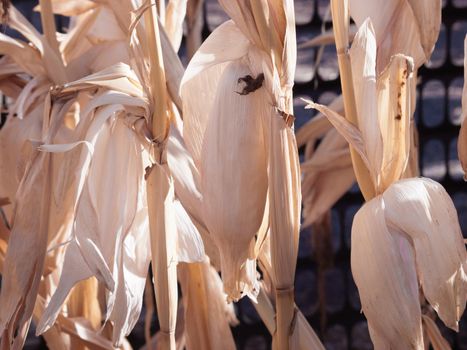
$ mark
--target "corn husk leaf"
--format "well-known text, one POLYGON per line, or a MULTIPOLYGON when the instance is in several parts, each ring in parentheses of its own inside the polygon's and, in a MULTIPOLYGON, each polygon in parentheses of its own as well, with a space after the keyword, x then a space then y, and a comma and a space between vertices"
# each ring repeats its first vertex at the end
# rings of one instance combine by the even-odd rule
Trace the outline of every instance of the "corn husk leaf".
MULTIPOLYGON (((307 143, 314 142, 318 139, 323 137, 326 133, 326 132, 330 130, 332 126, 327 119, 322 113, 315 116, 309 121, 297 130, 296 133, 297 146, 301 147, 307 143)), ((327 107, 335 110, 338 114, 343 114, 344 109, 342 95, 340 95, 333 100, 327 107)))
POLYGON ((301 165, 301 169, 303 176, 302 181, 303 213, 304 220, 302 227, 308 226, 312 224, 333 206, 349 189, 355 181, 348 145, 346 141, 337 131, 333 129, 328 132, 321 142, 318 147, 309 160, 305 160, 301 165))
POLYGON ((429 317, 425 315, 422 315, 423 324, 425 328, 426 332, 428 336, 429 342, 433 347, 434 350, 447 350, 452 349, 446 339, 442 336, 440 331, 438 327, 434 321, 429 317))
POLYGON ((351 263, 353 277, 358 288, 363 311, 368 320, 371 338, 376 348, 388 348, 423 349, 423 344, 417 280, 413 250, 407 238, 397 230, 388 227, 385 218, 385 211, 388 210, 382 198, 378 196, 362 206, 355 216, 352 227, 351 263))
MULTIPOLYGON (((40 152, 36 149, 32 151, 30 160, 15 196, 15 209, 11 220, 12 230, 12 236, 9 241, 7 253, 5 258, 0 302, 2 306, 0 313, 0 328, 2 335, 2 345, 17 349, 22 347, 28 330, 38 290, 44 264, 49 233, 57 229, 54 224, 62 225, 60 218, 54 217, 48 218, 52 213, 50 203, 51 198, 52 160, 49 154, 40 152), (37 216, 30 216, 30 212, 34 212, 39 209, 41 214, 37 216), (23 263, 17 264, 17 260, 23 263)), ((45 105, 44 114, 50 117, 50 128, 44 128, 43 139, 46 143, 54 138, 70 105, 68 100, 55 103, 52 109, 50 109, 50 96, 45 105)))
POLYGON ((324 113, 338 130, 356 150, 370 172, 372 181, 379 194, 393 182, 401 178, 406 168, 410 152, 410 128, 411 108, 410 104, 412 90, 408 87, 411 82, 412 63, 410 58, 402 55, 396 55, 392 57, 388 65, 378 77, 376 77, 376 48, 374 34, 370 20, 366 20, 358 31, 350 51, 354 81, 353 82, 358 115, 359 130, 329 108, 310 103, 309 107, 313 106, 324 113))
POLYGON ((187 67, 181 83, 181 94, 183 102, 184 128, 184 139, 188 149, 197 167, 200 168, 201 151, 203 146, 204 135, 208 124, 209 114, 205 111, 210 111, 214 103, 216 87, 218 84, 223 71, 227 65, 226 62, 235 60, 240 58, 246 54, 249 45, 248 41, 232 21, 227 21, 213 31, 195 54, 187 67))
MULTIPOLYGON (((428 60, 423 47, 420 33, 426 30, 432 31, 427 28, 421 28, 408 1, 406 0, 394 0, 388 1, 384 0, 368 2, 363 0, 352 0, 350 3, 350 13, 359 28, 364 22, 369 17, 374 27, 374 31, 376 36, 376 44, 378 48, 376 72, 378 76, 389 63, 391 57, 396 54, 403 54, 412 57, 417 68, 428 60)), ((439 13, 432 12, 431 6, 426 6, 420 2, 421 6, 425 6, 427 10, 434 19, 438 17, 439 13)), ((430 3, 433 4, 440 2, 437 0, 430 3)))
POLYGON ((141 150, 137 138, 120 117, 110 122, 109 118, 123 106, 111 105, 101 109, 87 132, 86 141, 92 145, 93 153, 86 180, 76 208, 75 227, 72 240, 67 248, 62 275, 57 290, 53 296, 37 328, 38 333, 45 331, 55 321, 61 306, 72 287, 78 282, 94 275, 104 283, 109 290, 105 320, 114 321, 113 343, 120 343, 122 335, 127 335, 135 323, 140 310, 146 273, 149 262, 148 243, 135 245, 134 242, 147 240, 147 224, 145 197, 142 184, 143 178, 143 162, 140 156, 141 150), (113 196, 104 195, 111 188, 116 188, 123 178, 127 181, 119 195, 122 199, 118 200, 113 196), (104 176, 106 169, 112 172, 112 176, 104 176), (114 244, 104 244, 104 242, 114 242, 114 244), (106 219, 110 214, 113 219, 106 219), (129 208, 126 203, 132 203, 129 208))
POLYGON ((402 180, 392 185, 383 195, 383 199, 387 206, 386 217, 387 224, 408 235, 413 243, 417 269, 424 295, 446 325, 454 330, 458 330, 458 322, 465 308, 467 297, 467 255, 455 208, 449 196, 441 185, 429 179, 422 178, 402 180), (402 213, 410 213, 410 215, 402 215, 402 213))
POLYGON ((238 300, 243 293, 254 299, 258 290, 255 262, 249 255, 249 250, 262 223, 267 187, 267 163, 264 141, 262 137, 261 119, 257 117, 266 102, 260 90, 245 96, 237 94, 238 78, 252 73, 244 62, 235 61, 229 64, 225 69, 220 80, 205 136, 202 155, 202 188, 205 211, 205 222, 220 251, 222 276, 228 299, 238 300))
POLYGON ((185 313, 185 320, 187 349, 235 349, 235 345, 229 325, 229 320, 232 316, 232 310, 229 311, 225 296, 222 290, 222 283, 216 271, 210 265, 208 260, 201 263, 191 264, 180 264, 178 268, 179 270, 179 278, 182 290, 185 313))

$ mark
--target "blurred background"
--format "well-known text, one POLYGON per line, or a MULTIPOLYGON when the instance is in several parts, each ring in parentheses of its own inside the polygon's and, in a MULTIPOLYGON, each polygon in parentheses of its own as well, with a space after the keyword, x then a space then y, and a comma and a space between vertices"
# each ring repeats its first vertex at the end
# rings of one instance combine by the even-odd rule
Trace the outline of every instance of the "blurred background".
MULTIPOLYGON (((420 136, 420 169, 423 176, 430 177, 441 183, 450 194, 457 208, 462 229, 467 239, 467 192, 457 154, 457 138, 460 123, 463 80, 463 43, 467 30, 467 0, 444 0, 443 5, 443 21, 439 38, 430 61, 419 72, 419 83, 417 91, 417 108, 415 114, 420 136)), ((363 202, 356 185, 336 204, 331 213, 331 236, 325 256, 319 254, 312 228, 301 231, 296 277, 295 295, 297 304, 324 343, 327 350, 364 350, 373 348, 364 316, 360 312, 358 293, 352 278, 350 267, 350 237, 352 218, 363 202)), ((336 53, 334 46, 327 46, 323 49, 320 64, 315 64, 319 49, 299 49, 295 85, 295 102, 296 130, 314 116, 314 111, 304 109, 302 97, 326 104, 333 100, 340 92, 340 86, 336 53)), ((236 340, 238 349, 253 350, 270 349, 271 337, 248 299, 244 298, 235 305, 240 324, 232 330, 236 340)), ((295 6, 298 44, 305 42, 331 26, 328 0, 295 0, 295 6)), ((220 24, 228 19, 216 0, 205 0, 203 35, 204 39, 220 24)), ((448 330, 439 323, 442 333, 454 349, 467 350, 467 312, 461 321, 459 334, 448 330)), ((40 28, 40 16, 32 11, 38 1, 18 0, 13 2, 36 27, 40 28)), ((143 309, 140 320, 128 339, 136 350, 144 345, 144 321, 145 309, 143 309)), ((32 326, 25 349, 33 350, 46 348, 44 341, 33 336, 34 330, 32 326)), ((57 28, 66 28, 68 22, 66 18, 57 18, 57 28)), ((180 53, 183 63, 188 64, 183 43, 180 53)), ((155 315, 151 326, 154 334, 159 327, 155 315)))

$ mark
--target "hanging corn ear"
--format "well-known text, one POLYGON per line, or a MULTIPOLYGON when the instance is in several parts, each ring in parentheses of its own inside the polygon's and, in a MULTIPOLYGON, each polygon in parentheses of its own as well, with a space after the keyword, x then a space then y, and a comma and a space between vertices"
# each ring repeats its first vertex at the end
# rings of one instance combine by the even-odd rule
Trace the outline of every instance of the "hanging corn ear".
MULTIPOLYGON (((278 2, 220 1, 223 7, 233 20, 217 28, 195 55, 188 68, 182 83, 182 97, 184 102, 185 138, 195 160, 204 163, 202 177, 206 175, 204 170, 216 153, 215 159, 227 159, 220 174, 211 173, 223 190, 234 191, 229 185, 242 184, 241 175, 261 152, 261 130, 244 126, 233 133, 214 125, 218 123, 211 113, 216 109, 216 101, 224 89, 229 102, 225 116, 239 108, 252 111, 252 104, 257 102, 262 106, 260 116, 264 133, 265 152, 268 156, 269 175, 270 219, 273 254, 274 278, 277 289, 278 333, 279 340, 274 343, 288 349, 291 321, 294 316, 293 305, 293 285, 298 234, 300 202, 298 158, 294 134, 290 127, 292 120, 292 107, 291 90, 295 65, 295 41, 293 5, 290 1, 278 2), (242 136, 256 145, 247 153, 234 152, 235 158, 229 159, 229 154, 206 146, 227 147, 218 142, 237 144, 242 136), (203 162, 203 145, 212 155, 203 162), (218 128, 217 143, 211 143, 214 128, 218 128), (237 176, 229 175, 229 171, 239 171, 237 176), (198 91, 204 91, 206 95, 200 99, 198 91), (222 132, 230 137, 223 139, 222 132), (251 137, 256 132, 256 141, 251 137), (237 161, 240 167, 234 168, 237 161)), ((248 274, 249 286, 255 286, 255 269, 248 267, 248 257, 251 244, 263 218, 263 214, 257 204, 253 216, 245 203, 265 203, 266 198, 261 185, 255 191, 248 193, 249 187, 237 188, 238 193, 235 198, 242 193, 249 194, 248 202, 237 204, 211 189, 213 195, 219 198, 216 203, 225 202, 234 205, 242 211, 218 211, 207 197, 204 205, 211 206, 210 218, 206 218, 211 234, 220 242, 219 237, 233 236, 228 239, 238 245, 243 263, 239 261, 234 271, 222 271, 226 292, 238 298, 239 288, 232 290, 229 275, 240 276, 240 288, 245 280, 238 268, 251 269, 248 274), (238 232, 218 232, 228 222, 243 222, 245 229, 240 226, 236 228, 238 232), (217 232, 209 227, 209 220, 217 228, 217 232)), ((209 190, 214 180, 203 179, 209 190)), ((238 257, 239 253, 226 255, 220 259, 238 257)), ((257 180, 261 174, 256 171, 254 183, 262 183, 257 180)), ((250 119, 249 123, 254 127, 258 122, 250 119)), ((225 251, 232 248, 223 243, 225 251)), ((240 120, 228 123, 245 123, 240 120)), ((211 169, 217 171, 213 164, 211 169)))

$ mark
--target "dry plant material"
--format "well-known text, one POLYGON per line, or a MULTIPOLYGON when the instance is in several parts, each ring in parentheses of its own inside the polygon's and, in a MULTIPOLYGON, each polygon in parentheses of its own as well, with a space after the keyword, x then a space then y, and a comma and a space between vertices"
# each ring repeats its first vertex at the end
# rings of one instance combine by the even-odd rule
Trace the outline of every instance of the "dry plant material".
POLYGON ((409 126, 411 93, 410 84, 412 63, 410 58, 400 55, 392 56, 387 66, 377 76, 377 40, 369 18, 360 27, 350 51, 359 129, 328 108, 314 104, 312 105, 325 114, 336 128, 357 151, 369 171, 377 195, 366 203, 356 214, 353 225, 351 254, 352 272, 359 291, 363 310, 368 319, 370 333, 375 347, 400 347, 410 349, 423 349, 422 324, 419 297, 419 288, 446 325, 456 330, 466 302, 467 280, 466 276, 467 256, 454 205, 442 186, 432 180, 421 178, 401 180, 410 154, 410 130, 409 126), (382 307, 388 309, 382 312, 382 307))
POLYGON ((191 264, 181 264, 178 266, 180 283, 183 296, 183 302, 185 313, 186 345, 188 349, 235 349, 235 343, 230 328, 230 324, 235 325, 239 322, 235 316, 232 303, 227 304, 225 295, 222 290, 222 282, 216 270, 210 264, 207 260, 203 262, 191 264))
POLYGON ((220 251, 222 277, 225 291, 230 299, 238 299, 245 293, 254 298, 257 291, 257 280, 255 262, 249 258, 249 251, 262 221, 267 188, 266 153, 261 131, 261 120, 257 116, 262 107, 264 93, 260 90, 245 96, 237 95, 238 79, 246 75, 252 75, 246 62, 242 62, 240 58, 247 53, 248 41, 231 20, 216 29, 195 54, 188 67, 182 82, 182 97, 184 105, 184 138, 196 164, 201 169, 202 179, 201 191, 203 195, 204 221, 216 245, 220 251), (211 63, 205 53, 216 52, 216 60, 211 63), (238 219, 242 223, 240 232, 238 219))

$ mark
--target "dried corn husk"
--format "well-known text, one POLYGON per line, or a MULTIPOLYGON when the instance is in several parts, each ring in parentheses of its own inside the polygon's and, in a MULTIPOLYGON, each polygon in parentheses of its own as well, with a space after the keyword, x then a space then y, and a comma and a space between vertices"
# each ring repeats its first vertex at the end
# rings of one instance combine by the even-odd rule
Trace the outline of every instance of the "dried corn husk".
POLYGON ((221 1, 221 5, 256 49, 251 51, 250 63, 257 66, 251 70, 256 73, 263 72, 265 79, 264 83, 268 96, 270 107, 264 107, 263 127, 267 147, 269 171, 268 175, 271 243, 272 275, 276 291, 277 335, 273 341, 273 347, 284 349, 293 348, 297 338, 291 336, 294 332, 292 322, 294 318, 293 286, 297 253, 301 198, 300 187, 298 153, 294 134, 281 115, 292 114, 292 90, 296 56, 295 25, 293 1, 286 1, 281 2, 265 1, 252 2, 240 1, 221 1))
POLYGON ((309 160, 305 160, 301 165, 301 169, 303 174, 302 183, 303 205, 303 213, 304 221, 301 225, 305 227, 312 224, 333 206, 349 189, 355 181, 348 144, 336 130, 331 130, 327 134, 309 160))
POLYGON ((455 330, 465 307, 467 282, 467 257, 454 207, 448 195, 440 185, 431 180, 421 178, 402 180, 394 183, 384 193, 364 205, 356 215, 352 229, 352 269, 362 302, 363 310, 368 318, 373 342, 393 346, 422 349, 421 318, 418 296, 419 286, 444 323, 455 330), (381 304, 378 300, 385 300, 385 305, 391 308, 386 317, 381 317, 381 304), (383 243, 384 250, 375 248, 383 243), (412 215, 401 215, 408 212, 412 215), (391 305, 399 305, 395 309, 391 305), (393 267, 388 271, 387 266, 393 267))
POLYGON ((379 195, 365 204, 356 215, 352 231, 352 271, 361 297, 363 310, 368 318, 370 332, 375 348, 395 347, 423 349, 423 340, 418 292, 420 285, 425 296, 446 325, 455 329, 466 304, 466 271, 467 257, 454 207, 449 197, 440 185, 430 180, 417 178, 397 181, 403 174, 410 147, 408 120, 410 113, 411 89, 407 88, 409 80, 410 60, 401 55, 393 56, 380 76, 374 79, 374 69, 377 65, 375 40, 369 19, 359 29, 351 50, 353 71, 358 72, 354 77, 362 76, 363 82, 354 79, 358 111, 377 110, 378 124, 372 122, 373 113, 360 112, 359 121, 360 131, 336 113, 323 106, 317 106, 359 153, 372 175, 372 180, 379 195), (373 145, 371 150, 380 149, 379 154, 370 155, 369 144, 373 145), (389 311, 381 312, 381 299, 389 311), (365 99, 358 96, 374 96, 365 99))
POLYGON ((370 2, 359 0, 350 0, 350 13, 359 28, 369 16, 375 28, 376 38, 378 48, 377 69, 378 76, 389 63, 391 56, 399 53, 407 55, 413 58, 415 65, 417 69, 428 60, 433 49, 438 36, 441 22, 441 0, 436 0, 432 1, 428 4, 422 0, 407 0, 375 1, 370 2))
POLYGON ((196 164, 201 165, 203 202, 205 207, 204 221, 213 239, 220 251, 222 272, 225 291, 230 299, 238 299, 243 292, 254 298, 257 288, 255 263, 248 251, 254 243, 254 238, 262 222, 266 192, 266 156, 264 142, 261 136, 261 121, 259 117, 262 95, 260 89, 251 95, 243 96, 237 94, 239 77, 252 74, 246 62, 239 59, 247 54, 248 42, 232 21, 228 21, 216 29, 200 48, 191 61, 183 78, 181 91, 184 105, 184 138, 196 164), (200 100, 198 92, 206 90, 207 85, 218 92, 211 95, 206 92, 206 99, 200 100), (243 232, 239 232, 238 220, 242 220, 243 232), (230 113, 237 113, 240 107, 242 112, 234 118, 230 113), (245 185, 252 186, 241 190, 245 185), (225 122, 231 126, 226 128, 225 122))
POLYGON ((214 268, 210 265, 208 260, 203 262, 191 264, 180 264, 178 268, 179 272, 179 278, 183 295, 183 301, 185 312, 185 321, 187 349, 235 349, 235 344, 230 330, 229 323, 235 324, 236 320, 232 304, 227 304, 224 293, 222 291, 222 283, 217 273, 214 268))
POLYGON ((429 338, 429 342, 433 347, 434 350, 447 350, 452 349, 446 339, 442 336, 438 327, 434 321, 429 317, 425 315, 422 315, 423 324, 425 328, 429 338))
POLYGON ((410 58, 402 55, 395 55, 380 76, 376 77, 376 43, 371 21, 367 20, 359 29, 353 43, 350 53, 352 59, 353 80, 358 117, 359 130, 353 126, 337 113, 324 106, 314 104, 312 105, 326 115, 336 128, 355 148, 363 160, 371 175, 371 180, 377 193, 381 193, 393 182, 400 179, 407 165, 410 149, 410 125, 410 104, 412 90, 406 87, 411 83, 411 72, 412 66, 410 58))
POLYGON ((202 155, 202 188, 205 211, 205 222, 220 252, 222 277, 229 300, 238 300, 244 293, 255 300, 258 287, 255 262, 249 251, 262 222, 266 199, 267 183, 267 163, 260 116, 261 110, 266 102, 260 91, 244 96, 237 94, 238 79, 251 73, 245 61, 236 61, 226 66, 219 83, 216 96, 204 139, 202 155))

